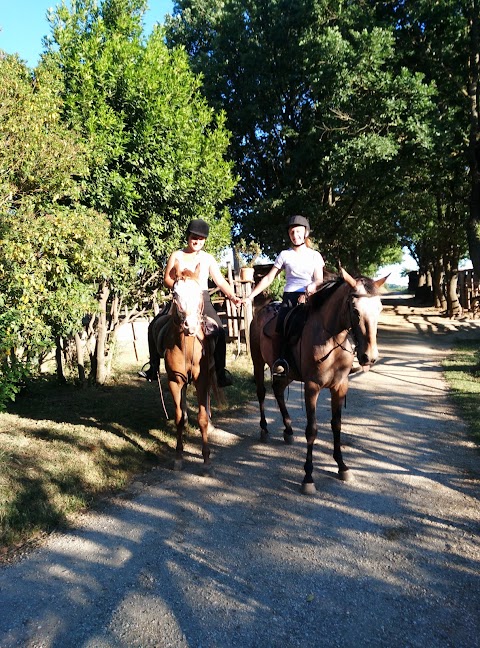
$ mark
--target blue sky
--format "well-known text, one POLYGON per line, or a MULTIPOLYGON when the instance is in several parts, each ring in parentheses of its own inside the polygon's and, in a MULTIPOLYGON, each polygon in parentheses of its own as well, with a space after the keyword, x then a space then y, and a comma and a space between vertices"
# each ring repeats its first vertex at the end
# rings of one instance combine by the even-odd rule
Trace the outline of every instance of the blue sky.
MULTIPOLYGON (((0 48, 10 54, 17 53, 31 67, 36 67, 42 48, 42 38, 50 33, 46 17, 48 9, 57 6, 60 2, 49 0, 0 0, 0 48)), ((150 8, 145 18, 145 28, 148 33, 156 22, 163 23, 165 14, 172 11, 173 4, 172 0, 150 0, 149 4, 150 8)))

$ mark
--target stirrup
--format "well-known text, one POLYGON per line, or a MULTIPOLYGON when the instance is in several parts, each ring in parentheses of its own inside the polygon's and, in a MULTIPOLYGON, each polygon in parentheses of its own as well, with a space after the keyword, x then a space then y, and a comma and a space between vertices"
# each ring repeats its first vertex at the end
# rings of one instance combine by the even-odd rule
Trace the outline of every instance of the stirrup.
POLYGON ((278 358, 272 366, 272 378, 273 380, 285 378, 288 376, 289 370, 289 366, 287 361, 282 358, 278 358))
POLYGON ((150 366, 146 371, 145 368, 146 367, 151 363, 147 362, 142 368, 143 369, 138 372, 137 371, 138 376, 143 378, 149 381, 150 382, 155 381, 157 378, 157 373, 154 368, 150 366))

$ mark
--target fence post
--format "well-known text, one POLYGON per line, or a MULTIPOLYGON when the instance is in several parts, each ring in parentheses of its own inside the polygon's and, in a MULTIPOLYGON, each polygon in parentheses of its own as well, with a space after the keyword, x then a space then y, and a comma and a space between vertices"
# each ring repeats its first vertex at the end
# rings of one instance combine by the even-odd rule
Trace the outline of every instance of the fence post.
MULTIPOLYGON (((251 356, 250 345, 250 325, 252 321, 253 317, 253 306, 251 301, 246 301, 244 305, 244 323, 246 346, 247 353, 251 356)), ((244 297, 248 297, 252 291, 252 286, 254 282, 249 280, 249 281, 242 282, 242 291, 244 297)))

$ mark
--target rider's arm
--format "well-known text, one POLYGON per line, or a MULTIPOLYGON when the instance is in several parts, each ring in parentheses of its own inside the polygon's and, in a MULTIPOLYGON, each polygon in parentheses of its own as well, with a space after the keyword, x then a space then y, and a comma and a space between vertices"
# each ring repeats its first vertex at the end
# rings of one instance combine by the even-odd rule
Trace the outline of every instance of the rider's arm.
POLYGON ((305 291, 306 297, 308 297, 316 292, 324 280, 323 265, 323 258, 319 255, 320 257, 317 263, 316 263, 313 275, 313 279, 311 283, 306 287, 305 291))
POLYGON ((219 289, 224 293, 227 298, 237 305, 241 303, 241 300, 236 295, 232 287, 226 280, 222 274, 218 265, 218 264, 212 255, 210 261, 209 272, 210 276, 219 289))
POLYGON ((164 275, 164 286, 170 290, 173 288, 175 281, 175 277, 174 266, 177 255, 174 251, 170 256, 167 262, 164 275))
POLYGON ((260 281, 254 288, 250 294, 246 299, 249 299, 253 301, 254 297, 257 295, 269 286, 280 272, 282 270, 274 265, 267 274, 260 281))

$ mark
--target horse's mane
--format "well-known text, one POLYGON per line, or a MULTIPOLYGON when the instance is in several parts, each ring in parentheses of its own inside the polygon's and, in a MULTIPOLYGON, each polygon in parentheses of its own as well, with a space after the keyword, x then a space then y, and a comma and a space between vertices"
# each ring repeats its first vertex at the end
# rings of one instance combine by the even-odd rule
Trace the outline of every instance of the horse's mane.
MULTIPOLYGON (((339 287, 345 283, 345 280, 341 277, 335 277, 337 278, 327 280, 322 283, 314 294, 308 299, 308 304, 312 311, 318 310, 336 291, 339 287)), ((372 295, 373 296, 379 294, 378 289, 373 279, 365 276, 360 276, 355 279, 360 280, 363 284, 368 295, 372 295)))
POLYGON ((339 277, 335 279, 330 279, 323 282, 319 287, 315 293, 310 297, 308 301, 308 305, 312 311, 318 310, 333 294, 344 282, 343 278, 339 277))

